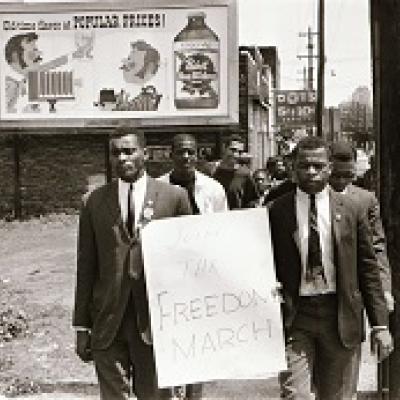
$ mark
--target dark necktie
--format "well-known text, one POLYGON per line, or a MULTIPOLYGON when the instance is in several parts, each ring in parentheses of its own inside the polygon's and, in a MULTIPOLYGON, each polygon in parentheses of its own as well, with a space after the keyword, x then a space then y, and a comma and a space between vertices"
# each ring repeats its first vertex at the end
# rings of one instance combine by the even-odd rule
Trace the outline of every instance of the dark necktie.
POLYGON ((182 187, 187 191, 193 214, 197 215, 201 213, 200 212, 195 200, 195 194, 194 196, 195 186, 195 175, 193 175, 189 177, 183 179, 178 177, 173 173, 171 173, 170 176, 170 183, 176 185, 178 185, 182 187))
POLYGON ((142 276, 143 266, 142 254, 140 242, 136 236, 135 227, 135 221, 134 192, 134 185, 131 183, 128 190, 127 215, 126 226, 130 236, 132 240, 130 244, 129 252, 128 257, 128 274, 132 279, 138 280, 142 276))
POLYGON ((127 229, 131 237, 133 236, 134 227, 135 219, 134 212, 133 189, 133 185, 134 184, 130 183, 128 191, 127 213, 127 222, 126 220, 127 229))
POLYGON ((307 259, 306 278, 306 282, 313 282, 317 288, 326 288, 327 282, 322 263, 322 254, 319 234, 318 223, 317 210, 315 200, 315 195, 311 193, 310 198, 309 223, 308 257, 307 259))

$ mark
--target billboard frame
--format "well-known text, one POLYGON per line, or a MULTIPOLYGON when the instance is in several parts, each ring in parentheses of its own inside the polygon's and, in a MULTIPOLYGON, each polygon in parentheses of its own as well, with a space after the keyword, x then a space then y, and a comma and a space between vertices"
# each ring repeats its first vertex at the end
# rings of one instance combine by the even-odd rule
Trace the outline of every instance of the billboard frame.
POLYGON ((25 128, 46 128, 51 127, 64 128, 68 127, 77 128, 111 128, 119 126, 124 126, 142 128, 148 128, 156 126, 188 126, 211 125, 218 126, 237 125, 239 121, 239 60, 238 39, 237 0, 194 0, 189 3, 181 0, 147 0, 145 4, 138 0, 112 1, 108 0, 92 1, 94 0, 78 1, 72 0, 68 2, 42 1, 29 1, 17 0, 0 3, 0 17, 9 14, 70 13, 74 11, 80 12, 129 11, 152 9, 156 8, 173 9, 189 9, 207 7, 227 7, 227 54, 228 58, 226 79, 227 93, 227 113, 222 115, 196 116, 169 116, 157 118, 147 117, 139 118, 131 117, 93 118, 89 117, 75 118, 29 118, 24 116, 19 119, 7 119, 0 114, 0 129, 25 128))

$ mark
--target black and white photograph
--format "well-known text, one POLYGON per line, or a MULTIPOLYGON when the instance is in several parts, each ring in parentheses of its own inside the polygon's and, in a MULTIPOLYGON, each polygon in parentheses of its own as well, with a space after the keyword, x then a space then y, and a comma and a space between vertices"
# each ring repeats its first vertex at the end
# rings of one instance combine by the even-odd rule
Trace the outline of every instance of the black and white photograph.
POLYGON ((243 400, 400 400, 400 307, 400 199, 400 99, 400 3, 395 0, 23 0, 0 0, 0 400, 243 400))

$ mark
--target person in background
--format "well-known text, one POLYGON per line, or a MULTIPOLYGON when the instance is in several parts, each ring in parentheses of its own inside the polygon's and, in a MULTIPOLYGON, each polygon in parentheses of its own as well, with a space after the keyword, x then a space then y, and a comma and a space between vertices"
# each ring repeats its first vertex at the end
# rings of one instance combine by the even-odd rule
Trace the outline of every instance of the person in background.
POLYGON ((129 400, 133 387, 137 400, 153 400, 169 398, 170 391, 158 388, 154 359, 141 246, 141 228, 152 220, 192 214, 186 190, 157 181, 147 175, 144 165, 147 156, 143 133, 134 130, 120 129, 110 142, 110 154, 118 179, 97 188, 85 199, 79 218, 77 269, 73 325, 76 329, 76 353, 84 363, 93 359, 100 386, 100 396, 102 400, 129 400))
POLYGON ((265 169, 257 169, 253 174, 253 179, 255 183, 257 195, 258 198, 252 204, 253 207, 261 207, 266 205, 265 199, 271 187, 270 177, 265 169))
POLYGON ((299 142, 293 160, 296 189, 275 200, 270 206, 269 212, 271 233, 277 278, 281 285, 283 301, 282 308, 285 337, 285 346, 288 370, 282 380, 283 399, 310 399, 317 398, 323 400, 347 400, 352 398, 354 386, 353 366, 363 335, 363 314, 365 306, 372 331, 372 341, 378 346, 381 359, 385 359, 394 348, 388 326, 388 311, 384 297, 377 261, 372 244, 367 220, 361 209, 345 196, 330 189, 328 183, 330 173, 329 148, 326 142, 318 137, 306 137, 299 142))
MULTIPOLYGON (((275 183, 273 183, 271 188, 266 196, 265 201, 267 203, 271 202, 278 198, 287 193, 295 190, 296 186, 293 180, 292 167, 292 162, 295 154, 296 148, 294 148, 291 153, 286 154, 283 159, 285 167, 284 172, 281 167, 277 168, 275 166, 275 162, 274 158, 271 162, 270 167, 273 171, 280 170, 278 174, 274 172, 276 176, 280 177, 279 184, 275 179, 275 183)), ((267 160, 267 169, 269 172, 268 164, 267 160)))
POLYGON ((248 168, 240 165, 241 161, 241 156, 244 151, 244 144, 240 136, 231 136, 229 141, 225 150, 224 156, 219 165, 216 169, 213 177, 224 187, 227 197, 229 209, 239 209, 249 207, 251 207, 251 203, 257 199, 257 195, 255 185, 248 168))
MULTIPOLYGON (((381 280, 387 307, 391 313, 394 309, 394 301, 391 290, 391 269, 387 255, 385 234, 380 216, 380 206, 374 193, 361 188, 353 184, 356 178, 356 151, 349 142, 334 142, 331 147, 331 157, 332 169, 329 181, 332 188, 338 192, 342 193, 355 202, 362 210, 368 220, 372 236, 373 245, 378 262, 381 280)), ((354 368, 354 379, 355 383, 354 392, 354 398, 356 398, 357 385, 359 374, 359 368, 361 356, 361 345, 358 351, 358 358, 355 359, 354 368)))
POLYGON ((195 137, 189 134, 178 134, 174 136, 172 144, 172 153, 173 169, 166 174, 158 178, 159 180, 183 187, 188 193, 192 208, 194 214, 205 214, 214 212, 227 211, 228 209, 226 194, 222 185, 214 179, 204 174, 196 169, 197 155, 197 143, 195 137))
POLYGON ((267 169, 271 178, 271 182, 273 186, 277 186, 288 178, 288 174, 287 167, 285 163, 283 158, 280 156, 276 156, 274 157, 270 157, 267 161, 266 165, 266 169, 267 169))
MULTIPOLYGON (((158 179, 167 183, 183 187, 188 193, 192 208, 194 214, 204 214, 227 211, 228 207, 224 187, 214 179, 196 170, 197 152, 197 143, 195 137, 189 134, 178 134, 173 137, 172 150, 173 169, 169 172, 158 179)), ((202 384, 191 384, 193 385, 179 386, 172 388, 174 398, 179 399, 200 399, 202 396, 202 384)))

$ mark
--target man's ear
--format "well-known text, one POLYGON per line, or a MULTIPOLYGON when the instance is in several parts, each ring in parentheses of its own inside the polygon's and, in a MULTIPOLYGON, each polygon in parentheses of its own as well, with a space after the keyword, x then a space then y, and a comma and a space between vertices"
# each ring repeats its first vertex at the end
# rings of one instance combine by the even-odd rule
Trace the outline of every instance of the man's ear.
POLYGON ((145 148, 147 147, 143 148, 143 157, 144 161, 148 161, 149 157, 149 153, 147 148, 145 148))
POLYGON ((327 165, 326 169, 329 175, 332 173, 332 163, 330 160, 327 164, 327 165))

